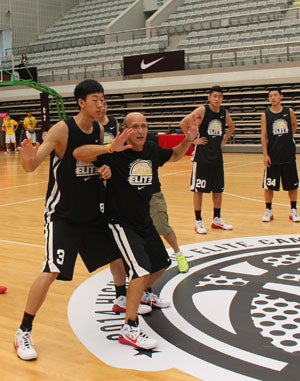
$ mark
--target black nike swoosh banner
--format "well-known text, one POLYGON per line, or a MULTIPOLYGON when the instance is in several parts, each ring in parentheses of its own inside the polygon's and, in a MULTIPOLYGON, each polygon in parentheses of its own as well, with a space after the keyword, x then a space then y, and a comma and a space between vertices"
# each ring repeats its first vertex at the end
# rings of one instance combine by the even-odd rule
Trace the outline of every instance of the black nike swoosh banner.
POLYGON ((155 53, 140 55, 136 55, 123 57, 124 71, 124 76, 139 74, 170 71, 185 70, 184 50, 178 50, 180 51, 163 52, 159 53, 155 53))

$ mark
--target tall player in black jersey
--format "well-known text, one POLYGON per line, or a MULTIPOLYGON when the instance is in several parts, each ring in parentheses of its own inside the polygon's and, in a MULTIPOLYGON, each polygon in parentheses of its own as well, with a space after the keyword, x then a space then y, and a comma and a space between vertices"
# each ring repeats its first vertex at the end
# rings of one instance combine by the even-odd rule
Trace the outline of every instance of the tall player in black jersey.
POLYGON ((271 105, 261 116, 261 140, 263 152, 263 158, 265 166, 263 184, 266 207, 266 211, 262 219, 263 222, 270 222, 273 218, 272 203, 274 191, 279 191, 280 187, 280 178, 281 180, 283 189, 288 192, 290 203, 290 210, 289 219, 295 222, 300 222, 300 217, 297 213, 297 199, 299 182, 296 161, 296 148, 293 136, 296 132, 297 128, 297 121, 294 110, 288 107, 282 106, 283 95, 280 88, 274 88, 269 90, 269 101, 271 105))
MULTIPOLYGON (((150 202, 153 192, 154 180, 158 175, 158 167, 169 161, 176 161, 183 157, 198 133, 198 126, 196 120, 191 118, 189 122, 189 128, 186 139, 177 146, 171 149, 165 149, 150 141, 146 141, 148 131, 146 118, 143 114, 135 112, 127 115, 124 120, 125 133, 128 128, 133 131, 127 141, 133 148, 122 152, 98 156, 101 152, 98 146, 88 145, 77 148, 74 152, 74 156, 79 160, 94 160, 98 157, 98 165, 108 164, 112 171, 112 176, 107 182, 105 208, 105 213, 109 221, 109 226, 112 231, 116 242, 121 252, 129 281, 127 292, 127 300, 125 322, 121 330, 119 338, 120 343, 134 346, 139 348, 150 349, 157 345, 157 341, 151 338, 141 331, 138 324, 137 312, 140 302, 145 303, 151 302, 152 293, 149 289, 171 263, 169 256, 150 216, 150 202)), ((109 152, 113 151, 113 147, 109 145, 109 152)), ((165 307, 171 303, 165 301, 165 307)))
MULTIPOLYGON (((76 160, 73 156, 73 150, 77 147, 84 144, 99 144, 98 154, 107 153, 107 147, 100 144, 101 137, 99 125, 96 129, 92 124, 101 111, 104 99, 103 86, 94 80, 85 80, 77 85, 74 92, 75 98, 80 109, 79 113, 73 118, 69 118, 54 125, 48 132, 42 144, 32 145, 31 139, 25 139, 19 148, 23 167, 26 172, 34 171, 50 154, 50 167, 44 214, 45 248, 45 257, 42 271, 32 284, 28 297, 22 322, 16 334, 14 343, 18 356, 24 360, 31 360, 37 358, 38 354, 33 345, 31 334, 33 319, 44 301, 50 286, 55 279, 71 281, 78 252, 90 272, 119 257, 118 252, 106 223, 100 210, 100 205, 103 201, 103 192, 99 178, 99 172, 102 179, 108 179, 111 174, 110 168, 106 165, 101 166, 98 173, 97 168, 90 162, 76 160)), ((126 131, 114 140, 110 147, 116 151, 123 150, 131 147, 124 145, 130 131, 126 131)))
POLYGON ((195 142, 195 149, 193 153, 193 165, 191 179, 190 189, 194 194, 195 230, 197 234, 206 234, 206 229, 203 222, 201 214, 203 197, 203 193, 212 193, 213 206, 214 210, 211 226, 213 228, 228 230, 232 230, 232 225, 227 224, 221 217, 222 194, 224 190, 224 173, 222 148, 230 138, 234 132, 235 125, 228 111, 221 107, 223 100, 223 89, 219 86, 213 86, 210 90, 208 98, 209 104, 200 106, 182 120, 180 126, 186 134, 188 123, 191 117, 196 115, 199 120, 199 137, 195 142), (227 132, 226 130, 226 124, 228 127, 227 132))

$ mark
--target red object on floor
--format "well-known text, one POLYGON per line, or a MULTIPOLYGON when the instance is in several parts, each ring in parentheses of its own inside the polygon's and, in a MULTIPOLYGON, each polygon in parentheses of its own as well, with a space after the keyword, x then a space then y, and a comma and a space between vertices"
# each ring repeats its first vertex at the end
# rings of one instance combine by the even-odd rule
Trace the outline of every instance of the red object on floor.
POLYGON ((0 294, 5 293, 7 289, 7 287, 3 286, 0 285, 0 294))

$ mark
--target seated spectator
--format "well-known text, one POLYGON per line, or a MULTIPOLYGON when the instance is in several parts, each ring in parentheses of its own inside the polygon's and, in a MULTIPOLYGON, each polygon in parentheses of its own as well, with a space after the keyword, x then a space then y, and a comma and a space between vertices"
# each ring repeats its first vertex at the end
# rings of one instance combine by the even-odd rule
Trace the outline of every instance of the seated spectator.
POLYGON ((28 60, 27 55, 26 53, 22 53, 20 64, 19 63, 18 67, 24 67, 28 65, 28 60))

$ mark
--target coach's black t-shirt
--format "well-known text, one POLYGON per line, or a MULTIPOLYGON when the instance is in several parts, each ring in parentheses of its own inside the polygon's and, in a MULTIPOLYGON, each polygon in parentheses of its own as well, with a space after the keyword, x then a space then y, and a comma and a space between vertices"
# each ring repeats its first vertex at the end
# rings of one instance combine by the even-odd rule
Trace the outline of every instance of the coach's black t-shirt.
POLYGON ((120 152, 116 152, 99 156, 96 164, 99 165, 105 164, 109 165, 112 171, 112 176, 107 182, 106 190, 105 213, 109 220, 114 223, 118 222, 124 225, 129 225, 138 230, 143 230, 152 223, 150 216, 149 203, 153 193, 153 188, 154 180, 158 175, 158 167, 162 165, 169 160, 173 153, 173 149, 166 149, 158 146, 152 142, 146 141, 142 151, 135 151, 131 149, 120 152))

